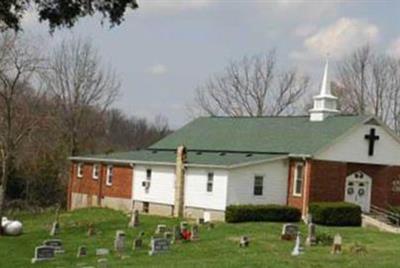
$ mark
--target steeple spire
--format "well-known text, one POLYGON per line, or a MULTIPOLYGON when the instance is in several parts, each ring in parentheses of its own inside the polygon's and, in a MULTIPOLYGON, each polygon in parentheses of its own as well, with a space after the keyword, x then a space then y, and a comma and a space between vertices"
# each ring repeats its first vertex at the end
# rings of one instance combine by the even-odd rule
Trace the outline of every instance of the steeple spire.
POLYGON ((337 98, 331 94, 330 83, 328 79, 328 68, 329 64, 328 57, 327 55, 321 86, 319 95, 314 96, 314 107, 310 111, 310 121, 323 121, 327 117, 339 113, 337 109, 337 98))
POLYGON ((326 61, 324 71, 323 78, 321 86, 320 95, 323 96, 327 95, 331 95, 330 85, 328 81, 328 71, 329 59, 327 54, 326 61))

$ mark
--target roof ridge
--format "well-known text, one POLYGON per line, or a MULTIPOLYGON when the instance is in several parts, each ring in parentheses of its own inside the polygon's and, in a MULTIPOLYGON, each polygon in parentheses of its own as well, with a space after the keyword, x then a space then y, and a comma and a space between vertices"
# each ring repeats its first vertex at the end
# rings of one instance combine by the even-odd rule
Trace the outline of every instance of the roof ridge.
MULTIPOLYGON (((203 118, 208 119, 212 118, 231 119, 239 119, 243 118, 248 119, 267 118, 302 118, 309 117, 309 115, 279 115, 273 116, 273 115, 253 116, 227 116, 222 115, 218 116, 203 116, 198 118, 203 118)), ((360 117, 365 116, 367 115, 351 114, 340 114, 332 116, 332 118, 337 117, 360 117)))

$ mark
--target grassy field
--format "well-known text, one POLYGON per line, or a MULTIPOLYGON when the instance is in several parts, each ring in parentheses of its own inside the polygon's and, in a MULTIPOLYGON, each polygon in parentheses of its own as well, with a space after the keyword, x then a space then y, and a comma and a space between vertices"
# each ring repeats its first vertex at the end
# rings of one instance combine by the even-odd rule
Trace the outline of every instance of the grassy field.
MULTIPOLYGON (((171 227, 179 221, 175 219, 150 216, 141 216, 141 228, 133 229, 127 229, 128 217, 121 212, 105 209, 84 209, 73 212, 63 213, 60 218, 61 232, 59 236, 64 242, 65 254, 58 255, 54 261, 43 263, 29 264, 34 253, 34 248, 48 238, 49 231, 54 214, 22 215, 17 217, 24 222, 25 233, 18 237, 0 237, 0 267, 69 267, 96 266, 97 260, 95 253, 96 248, 104 247, 112 249, 115 231, 121 229, 126 231, 128 244, 126 252, 122 258, 112 252, 107 258, 109 267, 364 267, 400 267, 400 236, 380 232, 372 229, 354 228, 331 228, 318 226, 317 231, 333 234, 339 233, 343 235, 344 251, 342 255, 330 255, 330 247, 320 246, 305 249, 305 253, 298 257, 292 257, 290 253, 295 243, 279 240, 282 223, 255 223, 231 224, 217 223, 214 229, 200 228, 200 240, 195 242, 174 244, 169 252, 162 255, 152 256, 148 255, 150 237, 158 224, 166 224, 171 227), (138 251, 131 250, 132 240, 141 231, 145 232, 144 244, 145 249, 138 251), (350 246, 356 242, 360 243, 366 247, 367 253, 363 255, 355 255, 350 252, 350 246), (87 245, 89 252, 89 256, 81 259, 76 258, 77 249, 79 245, 87 245), (250 248, 239 248, 238 240, 241 235, 248 235, 251 239, 250 248), (95 223, 96 235, 92 237, 86 237, 87 225, 91 222, 95 223)), ((302 233, 305 234, 305 226, 301 226, 302 233)))

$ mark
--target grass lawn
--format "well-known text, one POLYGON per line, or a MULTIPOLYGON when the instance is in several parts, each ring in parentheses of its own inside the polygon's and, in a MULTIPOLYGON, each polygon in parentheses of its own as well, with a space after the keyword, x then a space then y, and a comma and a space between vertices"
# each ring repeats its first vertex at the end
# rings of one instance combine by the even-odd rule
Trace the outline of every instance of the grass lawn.
MULTIPOLYGON (((320 246, 305 249, 305 253, 297 258, 290 255, 294 242, 280 241, 281 223, 253 223, 233 224, 217 223, 214 229, 200 228, 200 240, 193 242, 174 244, 168 253, 155 256, 148 255, 150 237, 158 224, 166 224, 170 227, 180 221, 175 219, 141 215, 141 226, 136 229, 127 229, 129 218, 121 212, 105 209, 84 209, 65 213, 60 215, 61 231, 59 238, 63 240, 66 253, 57 256, 54 261, 30 264, 36 246, 49 238, 49 231, 54 215, 49 213, 34 215, 18 215, 18 219, 23 221, 25 233, 18 237, 0 237, 0 267, 73 267, 92 266, 96 267, 97 261, 94 249, 102 247, 112 249, 115 231, 119 229, 127 231, 127 249, 123 260, 112 252, 107 256, 109 267, 325 267, 400 267, 400 236, 381 232, 372 229, 354 228, 333 228, 318 226, 316 232, 324 232, 333 235, 339 233, 343 236, 344 250, 342 255, 330 255, 330 247, 320 246), (145 248, 139 251, 131 251, 132 240, 141 231, 145 232, 144 242, 145 248), (367 247, 367 253, 363 255, 353 255, 348 248, 356 241, 367 247), (89 256, 81 259, 76 258, 77 249, 80 244, 88 246, 89 256), (248 235, 251 240, 250 246, 246 248, 239 248, 238 240, 241 235, 248 235), (90 222, 94 222, 97 233, 94 237, 86 237, 87 226, 90 222)), ((301 225, 302 233, 306 234, 306 227, 301 225)))

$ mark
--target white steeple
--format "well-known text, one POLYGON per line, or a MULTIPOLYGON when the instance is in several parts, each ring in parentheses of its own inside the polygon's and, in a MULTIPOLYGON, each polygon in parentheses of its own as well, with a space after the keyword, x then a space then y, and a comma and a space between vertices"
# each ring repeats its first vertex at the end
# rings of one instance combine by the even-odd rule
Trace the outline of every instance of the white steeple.
POLYGON ((324 72, 322 81, 321 88, 319 95, 313 97, 314 102, 314 106, 310 111, 310 121, 323 121, 326 117, 340 113, 337 109, 337 98, 331 94, 330 83, 328 79, 328 58, 327 56, 324 72))

